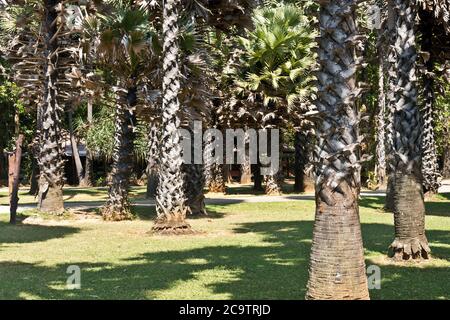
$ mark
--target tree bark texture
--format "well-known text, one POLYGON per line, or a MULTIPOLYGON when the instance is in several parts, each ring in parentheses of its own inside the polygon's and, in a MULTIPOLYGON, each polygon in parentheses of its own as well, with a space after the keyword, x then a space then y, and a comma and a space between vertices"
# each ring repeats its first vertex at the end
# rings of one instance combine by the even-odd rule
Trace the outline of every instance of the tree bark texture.
POLYGON ((56 22, 58 17, 57 9, 60 2, 59 0, 47 0, 44 2, 45 8, 44 38, 45 46, 45 64, 44 73, 45 77, 44 86, 44 99, 42 103, 42 132, 40 133, 39 154, 38 162, 40 170, 38 207, 40 211, 55 213, 61 213, 64 211, 63 195, 62 189, 64 184, 64 162, 62 156, 63 152, 60 139, 61 115, 62 110, 58 104, 58 89, 56 84, 58 80, 58 45, 57 40, 58 26, 56 22))
POLYGON ((128 196, 129 186, 129 181, 132 170, 133 150, 135 118, 132 113, 132 109, 135 105, 137 100, 137 89, 133 87, 127 90, 120 88, 115 88, 116 100, 115 131, 114 138, 113 161, 111 175, 111 181, 109 187, 108 200, 105 206, 102 210, 102 215, 104 220, 115 221, 127 220, 132 218, 128 196))
POLYGON ((320 33, 318 53, 319 69, 317 74, 318 84, 318 97, 316 103, 321 119, 317 124, 317 145, 315 151, 315 169, 316 209, 306 299, 329 299, 342 300, 369 299, 359 216, 358 201, 360 186, 360 163, 359 154, 360 150, 359 119, 355 102, 361 91, 356 82, 356 72, 362 60, 358 57, 360 40, 356 24, 356 12, 357 1, 345 0, 321 0, 319 21, 320 33))
POLYGON ((415 29, 415 23, 418 9, 415 0, 394 0, 393 7, 396 25, 396 38, 395 47, 397 59, 397 76, 394 93, 395 101, 395 111, 393 115, 393 129, 391 165, 393 169, 394 181, 393 180, 394 218, 396 226, 395 239, 388 250, 396 256, 406 260, 412 258, 428 258, 430 251, 426 241, 424 219, 425 219, 424 200, 422 186, 422 163, 421 159, 422 151, 422 127, 420 114, 417 101, 418 96, 416 70, 417 59, 415 29))
POLYGON ((186 215, 188 211, 187 200, 184 189, 184 175, 182 171, 182 149, 179 132, 180 124, 178 113, 180 109, 180 103, 178 97, 180 90, 180 81, 179 79, 180 71, 178 63, 179 52, 178 37, 179 32, 178 19, 178 12, 179 0, 168 0, 164 3, 163 14, 163 36, 164 40, 163 49, 163 87, 162 94, 163 98, 162 111, 162 122, 161 126, 162 132, 160 148, 159 182, 157 191, 156 200, 157 219, 152 231, 164 234, 182 234, 191 232, 191 227, 186 221, 186 215))

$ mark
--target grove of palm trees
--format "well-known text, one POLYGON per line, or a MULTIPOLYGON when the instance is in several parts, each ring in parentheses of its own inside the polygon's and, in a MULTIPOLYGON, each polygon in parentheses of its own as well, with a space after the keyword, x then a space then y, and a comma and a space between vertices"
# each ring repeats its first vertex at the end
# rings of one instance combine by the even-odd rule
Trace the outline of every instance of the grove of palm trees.
POLYGON ((0 0, 0 299, 15 299, 284 300, 448 300, 450 294, 450 0, 164 0, 0 0))

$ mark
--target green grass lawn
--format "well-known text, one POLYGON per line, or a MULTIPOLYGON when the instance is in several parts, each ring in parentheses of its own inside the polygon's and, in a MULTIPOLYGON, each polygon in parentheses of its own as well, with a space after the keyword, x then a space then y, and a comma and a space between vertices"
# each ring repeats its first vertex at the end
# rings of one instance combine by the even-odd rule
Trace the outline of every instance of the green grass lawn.
MULTIPOLYGON (((0 299, 94 299, 98 298, 109 299, 303 299, 308 275, 308 263, 312 234, 315 201, 297 200, 283 203, 244 203, 208 206, 209 217, 189 220, 192 226, 199 234, 188 236, 157 236, 149 234, 154 216, 154 208, 134 207, 137 217, 134 221, 114 223, 93 219, 77 220, 44 221, 36 225, 22 225, 13 226, 7 225, 7 215, 0 215, 0 299), (66 290, 67 269, 68 265, 77 265, 81 267, 82 288, 78 290, 66 290)), ((443 195, 427 203, 427 234, 433 254, 432 261, 420 263, 394 264, 385 258, 385 252, 393 237, 393 218, 391 214, 382 212, 383 198, 367 197, 361 201, 361 217, 367 265, 375 264, 381 267, 381 290, 370 290, 371 299, 450 299, 450 195, 443 195)))
MULTIPOLYGON (((64 202, 91 201, 105 201, 108 196, 108 187, 93 187, 89 188, 69 187, 65 187, 64 190, 64 202)), ((34 195, 29 195, 27 187, 20 189, 19 194, 19 204, 31 204, 36 203, 36 199, 34 195)), ((130 196, 136 200, 145 199, 146 187, 132 187, 130 191, 130 196)), ((9 199, 8 192, 7 188, 3 188, 0 192, 0 205, 9 205, 9 199)))
MULTIPOLYGON (((81 201, 85 202, 92 201, 106 201, 108 194, 108 187, 93 187, 89 188, 75 187, 64 187, 64 201, 67 203, 81 201)), ((262 191, 256 193, 253 189, 253 185, 242 185, 235 183, 227 185, 227 195, 238 196, 262 196, 266 194, 262 191)), ((22 187, 19 192, 19 204, 34 204, 37 200, 34 195, 28 194, 28 187, 22 187)), ((134 186, 130 188, 130 197, 134 200, 141 200, 145 199, 146 190, 146 186, 134 186)), ((3 188, 0 192, 0 205, 9 205, 9 197, 7 188, 3 188)), ((300 194, 293 191, 293 184, 291 180, 283 185, 283 191, 285 195, 289 195, 300 194)), ((214 197, 220 197, 223 195, 215 194, 214 197)))

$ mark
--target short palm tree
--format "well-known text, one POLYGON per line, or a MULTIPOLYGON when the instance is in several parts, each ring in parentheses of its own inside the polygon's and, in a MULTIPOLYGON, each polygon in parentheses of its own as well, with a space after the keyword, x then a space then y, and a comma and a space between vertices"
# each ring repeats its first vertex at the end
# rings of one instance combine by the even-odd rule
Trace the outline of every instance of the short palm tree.
MULTIPOLYGON (((285 121, 299 122, 299 115, 303 113, 305 104, 313 98, 314 94, 313 78, 312 71, 315 64, 313 49, 316 45, 314 39, 315 33, 311 26, 312 21, 305 14, 302 8, 296 5, 288 4, 276 4, 278 5, 264 7, 254 11, 253 18, 254 30, 248 32, 247 36, 239 38, 242 50, 239 68, 236 72, 237 78, 236 83, 238 96, 255 102, 253 107, 257 109, 256 113, 261 118, 256 120, 265 128, 278 128, 283 126, 285 121)), ((266 181, 266 194, 281 194, 281 176, 278 172, 267 176, 266 181)))
POLYGON ((112 81, 116 81, 113 90, 116 97, 114 143, 112 156, 113 160, 109 193, 109 198, 105 206, 102 210, 104 220, 122 220, 131 218, 128 196, 129 179, 131 172, 134 140, 136 124, 135 109, 138 102, 138 85, 145 77, 147 69, 152 67, 152 40, 154 33, 146 12, 136 7, 129 1, 112 1, 106 3, 103 7, 99 7, 97 15, 88 17, 85 22, 86 30, 86 37, 97 45, 93 48, 95 62, 112 81))
POLYGON ((360 187, 360 179, 359 175, 360 165, 359 153, 360 149, 359 118, 355 102, 361 91, 356 82, 356 73, 361 62, 358 56, 358 34, 355 9, 357 1, 349 0, 326 0, 320 2, 320 12, 319 21, 320 33, 318 54, 319 70, 317 75, 318 85, 318 97, 316 103, 321 119, 317 124, 317 141, 315 157, 316 191, 316 209, 306 299, 369 299, 364 257, 364 253, 359 218, 358 198, 360 187))

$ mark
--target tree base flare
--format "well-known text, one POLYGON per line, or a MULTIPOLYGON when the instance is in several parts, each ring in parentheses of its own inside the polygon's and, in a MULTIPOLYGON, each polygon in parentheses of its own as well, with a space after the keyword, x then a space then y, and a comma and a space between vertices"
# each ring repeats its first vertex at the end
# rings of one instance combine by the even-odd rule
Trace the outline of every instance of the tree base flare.
POLYGON ((409 239, 395 239, 389 248, 388 256, 396 261, 401 261, 416 260, 429 259, 431 251, 429 247, 428 242, 425 236, 409 239))
POLYGON ((133 216, 131 212, 128 210, 123 210, 115 209, 114 207, 110 206, 105 206, 101 211, 102 216, 104 221, 123 221, 132 220, 133 216))
POLYGON ((217 193, 226 194, 226 187, 223 185, 210 185, 208 188, 208 192, 211 193, 217 193))
POLYGON ((164 235, 189 235, 194 234, 196 233, 187 222, 174 222, 162 221, 160 222, 156 222, 154 226, 152 228, 152 232, 153 234, 164 235))
POLYGON ((38 204, 38 211, 52 214, 61 215, 65 211, 63 198, 63 194, 62 187, 55 187, 49 186, 45 188, 41 187, 40 188, 38 204))

